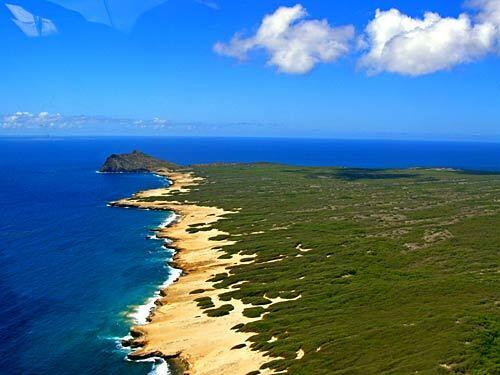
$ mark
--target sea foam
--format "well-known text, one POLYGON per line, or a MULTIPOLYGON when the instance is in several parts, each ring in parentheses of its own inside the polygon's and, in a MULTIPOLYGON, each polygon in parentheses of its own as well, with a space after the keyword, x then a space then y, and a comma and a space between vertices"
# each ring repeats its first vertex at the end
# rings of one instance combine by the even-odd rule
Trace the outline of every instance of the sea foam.
POLYGON ((169 214, 165 220, 157 227, 161 229, 162 229, 169 226, 177 220, 179 216, 176 214, 172 212, 173 213, 169 213, 169 214))
MULTIPOLYGON (((128 315, 136 325, 143 325, 148 322, 148 318, 155 307, 155 303, 160 297, 160 291, 173 283, 180 277, 182 270, 169 266, 168 265, 169 275, 167 279, 154 294, 154 295, 146 300, 144 304, 135 307, 132 312, 128 314, 128 315)), ((171 212, 163 222, 157 227, 160 229, 167 227, 178 219, 178 215, 172 212, 171 212)), ((173 260, 175 253, 175 249, 170 248, 166 248, 169 254, 167 261, 167 263, 173 260)), ((158 239, 157 234, 149 236, 152 239, 158 239)), ((171 242, 168 238, 163 240, 167 244, 171 242)))
MULTIPOLYGON (((147 299, 144 304, 135 307, 128 315, 136 325, 143 325, 148 323, 148 319, 156 305, 156 301, 160 298, 160 291, 175 282, 182 275, 182 270, 169 266, 168 265, 169 275, 166 281, 160 285, 159 289, 155 292, 153 296, 147 299)), ((169 365, 163 358, 157 357, 154 357, 142 360, 138 360, 138 362, 153 362, 152 368, 148 375, 172 375, 169 365)), ((164 221, 159 224, 158 229, 162 229, 167 227, 178 220, 179 216, 173 212, 170 212, 164 221)), ((167 263, 172 261, 175 254, 175 249, 166 247, 165 250, 168 252, 169 256, 166 260, 167 263)), ((163 240, 164 244, 169 244, 172 242, 169 238, 159 239, 156 233, 148 236, 149 239, 159 240, 163 240)), ((156 176, 166 180, 170 186, 171 181, 161 176, 156 176)), ((131 338, 131 336, 127 334, 123 339, 131 338)), ((121 346, 121 339, 119 346, 123 349, 126 349, 121 346)))
MULTIPOLYGON (((148 318, 155 307, 155 303, 160 297, 160 290, 165 288, 169 286, 179 278, 182 272, 180 269, 169 267, 169 276, 165 282, 161 285, 159 290, 155 292, 153 296, 147 299, 143 305, 136 306, 133 310, 128 316, 133 320, 134 324, 139 325, 143 325, 148 322, 148 318)), ((172 249, 167 249, 171 251, 172 257, 175 255, 175 251, 172 249)), ((172 259, 170 257, 169 261, 172 259)))
POLYGON ((149 375, 171 375, 170 367, 169 365, 164 359, 160 358, 154 358, 155 362, 153 366, 151 372, 150 370, 149 375))

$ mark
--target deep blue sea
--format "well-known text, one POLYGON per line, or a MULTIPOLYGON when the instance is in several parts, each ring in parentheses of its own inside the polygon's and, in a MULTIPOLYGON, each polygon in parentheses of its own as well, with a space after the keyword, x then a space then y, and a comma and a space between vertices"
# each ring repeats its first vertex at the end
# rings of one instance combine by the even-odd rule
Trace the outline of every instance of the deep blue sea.
POLYGON ((117 346, 117 338, 125 336, 133 320, 129 315, 155 293, 160 284, 168 278, 169 272, 166 262, 171 255, 158 240, 147 239, 151 229, 161 224, 169 213, 107 207, 108 201, 127 196, 139 190, 162 186, 166 181, 152 175, 116 174, 99 174, 95 172, 110 153, 127 152, 136 149, 182 164, 228 161, 235 162, 269 161, 300 165, 388 168, 397 167, 448 167, 479 170, 500 170, 500 144, 488 143, 361 141, 277 139, 155 138, 2 138, 0 145, 0 374, 146 374, 152 370, 152 363, 131 363, 124 360, 125 352, 117 346))

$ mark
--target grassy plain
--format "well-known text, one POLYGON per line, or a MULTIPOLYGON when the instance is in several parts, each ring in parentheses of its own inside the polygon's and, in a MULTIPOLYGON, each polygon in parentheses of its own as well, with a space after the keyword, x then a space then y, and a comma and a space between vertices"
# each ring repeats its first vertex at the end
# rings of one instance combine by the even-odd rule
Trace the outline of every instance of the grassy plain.
MULTIPOLYGON (((255 333, 246 344, 257 350, 268 352, 274 359, 263 366, 294 374, 500 374, 500 174, 425 169, 381 170, 295 167, 262 163, 246 165, 193 166, 194 174, 206 178, 195 189, 168 197, 149 197, 144 199, 187 201, 238 212, 215 224, 217 228, 230 234, 227 238, 238 242, 221 249, 221 258, 240 252, 248 256, 242 264, 231 269, 230 273, 214 275, 215 287, 225 288, 220 297, 226 304, 216 309, 200 290, 195 290, 201 311, 214 317, 232 313, 231 299, 238 299, 249 305, 244 314, 262 319, 232 328, 255 333)), ((209 230, 211 226, 195 226, 192 231, 209 230)))

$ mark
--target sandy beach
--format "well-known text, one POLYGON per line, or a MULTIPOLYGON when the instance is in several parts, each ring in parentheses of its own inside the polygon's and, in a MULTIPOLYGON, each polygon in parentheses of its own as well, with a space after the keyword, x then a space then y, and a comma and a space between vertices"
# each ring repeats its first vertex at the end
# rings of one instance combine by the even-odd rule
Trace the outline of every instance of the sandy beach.
MULTIPOLYGON (((230 259, 218 259, 222 255, 221 248, 234 242, 210 239, 227 233, 214 229, 210 229, 210 225, 237 212, 228 212, 216 207, 202 206, 185 202, 167 202, 163 200, 150 200, 146 202, 141 199, 159 196, 171 196, 174 192, 185 191, 203 181, 189 172, 174 172, 163 170, 156 173, 169 179, 172 183, 169 187, 140 192, 129 198, 112 203, 116 206, 168 210, 174 211, 178 216, 178 220, 170 226, 160 229, 157 233, 158 238, 168 238, 173 242, 168 246, 176 249, 175 265, 183 270, 180 279, 162 291, 162 298, 157 302, 157 306, 151 314, 148 324, 132 327, 131 332, 134 337, 132 344, 135 350, 128 356, 134 359, 150 357, 177 358, 186 366, 186 374, 244 374, 259 370, 261 365, 271 360, 262 353, 250 350, 247 340, 253 333, 243 333, 230 329, 236 325, 254 320, 243 316, 242 311, 247 307, 239 300, 220 301, 218 295, 228 290, 222 289, 213 289, 213 283, 207 281, 217 273, 229 272, 230 267, 239 264, 241 256, 235 255, 230 259), (210 297, 216 308, 225 304, 230 304, 235 307, 228 315, 217 317, 208 317, 194 300, 201 297, 210 297), (189 234, 188 229, 193 225, 203 225, 207 229, 189 234), (204 289, 202 293, 190 293, 204 289)), ((266 369, 261 374, 270 373, 266 369)))

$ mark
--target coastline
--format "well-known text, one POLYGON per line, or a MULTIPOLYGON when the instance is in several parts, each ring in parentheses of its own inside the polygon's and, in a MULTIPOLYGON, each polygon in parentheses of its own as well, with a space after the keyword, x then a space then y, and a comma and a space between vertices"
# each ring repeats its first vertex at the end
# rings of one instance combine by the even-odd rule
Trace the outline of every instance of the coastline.
MULTIPOLYGON (((179 278, 183 271, 170 265, 169 268, 170 273, 167 279, 159 285, 159 289, 156 290, 152 297, 149 298, 141 305, 136 306, 133 311, 129 312, 127 316, 132 319, 136 325, 142 325, 147 324, 151 312, 155 307, 157 302, 161 297, 161 290, 165 289, 179 278)), ((168 215, 166 219, 154 230, 155 234, 149 235, 147 239, 159 241, 163 241, 162 247, 164 252, 165 251, 169 252, 166 261, 169 265, 173 262, 176 253, 175 249, 170 247, 170 242, 168 239, 158 238, 156 232, 170 225, 178 219, 176 214, 172 212, 172 213, 168 215)))
MULTIPOLYGON (((238 300, 222 301, 217 297, 226 289, 215 289, 209 280, 216 274, 228 272, 231 267, 240 264, 242 256, 234 255, 228 259, 220 259, 222 247, 235 242, 224 240, 215 240, 215 237, 228 234, 209 227, 228 215, 237 214, 215 207, 202 206, 188 202, 168 201, 162 197, 171 197, 178 192, 187 192, 192 186, 196 186, 202 179, 194 176, 192 172, 161 170, 154 173, 168 179, 171 183, 167 187, 138 192, 131 197, 112 202, 112 206, 171 211, 175 214, 174 219, 169 225, 156 229, 156 238, 170 241, 167 247, 175 250, 173 260, 175 267, 181 270, 180 276, 170 282, 162 285, 158 295, 154 296, 154 301, 148 317, 144 323, 131 327, 129 340, 123 342, 132 349, 127 358, 139 361, 152 358, 173 359, 181 364, 185 374, 211 374, 230 373, 235 375, 248 373, 259 370, 260 366, 271 359, 263 353, 251 350, 246 342, 253 333, 239 331, 231 329, 237 325, 259 319, 243 317, 243 311, 247 306, 238 300), (229 314, 217 317, 210 317, 203 312, 196 300, 201 297, 210 297, 216 308, 229 303, 235 308, 229 314), (195 226, 203 230, 190 231, 195 226)), ((261 374, 269 373, 269 370, 261 370, 261 374)))

